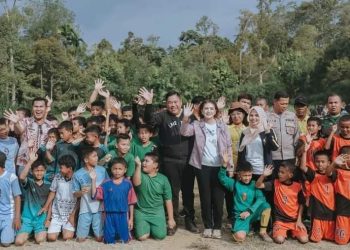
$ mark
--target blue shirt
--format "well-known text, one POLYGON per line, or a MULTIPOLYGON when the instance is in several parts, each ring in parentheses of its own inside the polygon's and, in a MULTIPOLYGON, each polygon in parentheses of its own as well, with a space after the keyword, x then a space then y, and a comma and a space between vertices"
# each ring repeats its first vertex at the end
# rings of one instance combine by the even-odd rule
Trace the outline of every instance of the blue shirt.
POLYGON ((5 139, 0 139, 0 151, 1 151, 6 154, 7 159, 6 157, 5 168, 6 170, 11 173, 15 173, 15 162, 17 155, 19 147, 17 140, 13 137, 8 137, 5 139))
MULTIPOLYGON (((103 210, 100 201, 92 199, 91 186, 92 181, 89 175, 89 173, 84 167, 75 172, 73 176, 73 191, 74 193, 82 190, 82 188, 87 187, 89 188, 89 192, 84 194, 81 198, 80 201, 80 209, 79 214, 90 213, 95 213, 103 210)), ((99 166, 95 166, 95 171, 97 176, 96 181, 96 186, 97 186, 101 185, 104 180, 108 179, 108 175, 104 167, 99 166)))
POLYGON ((21 195, 21 192, 17 176, 14 174, 7 171, 5 171, 0 177, 0 219, 5 218, 9 216, 13 217, 14 209, 14 197, 21 195))

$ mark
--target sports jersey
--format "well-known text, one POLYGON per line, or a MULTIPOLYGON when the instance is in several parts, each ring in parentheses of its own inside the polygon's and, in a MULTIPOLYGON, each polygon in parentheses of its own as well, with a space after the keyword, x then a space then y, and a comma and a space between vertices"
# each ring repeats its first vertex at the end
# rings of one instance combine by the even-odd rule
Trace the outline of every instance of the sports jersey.
POLYGON ((345 216, 350 217, 350 171, 348 170, 340 169, 336 169, 332 174, 331 178, 334 183, 336 210, 336 215, 339 216, 345 216))
POLYGON ((350 138, 344 138, 340 135, 333 135, 332 142, 332 161, 334 161, 336 157, 340 154, 340 149, 345 146, 350 146, 350 138))
MULTIPOLYGON (((323 150, 326 143, 326 139, 322 138, 316 138, 318 139, 313 139, 310 144, 310 146, 306 154, 306 166, 310 168, 315 171, 317 170, 316 166, 314 162, 314 154, 318 151, 323 150)), ((306 143, 306 135, 305 137, 304 135, 300 137, 300 140, 306 143)))

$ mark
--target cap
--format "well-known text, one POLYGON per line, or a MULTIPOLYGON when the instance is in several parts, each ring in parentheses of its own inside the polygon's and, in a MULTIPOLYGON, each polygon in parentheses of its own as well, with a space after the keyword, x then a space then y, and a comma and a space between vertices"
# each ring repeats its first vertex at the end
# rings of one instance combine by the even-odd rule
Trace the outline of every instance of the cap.
POLYGON ((294 105, 299 105, 308 106, 308 102, 305 96, 297 96, 294 101, 294 105))
POLYGON ((246 107, 239 102, 232 102, 230 108, 229 107, 229 112, 234 110, 239 109, 243 110, 247 115, 248 113, 248 111, 246 107))

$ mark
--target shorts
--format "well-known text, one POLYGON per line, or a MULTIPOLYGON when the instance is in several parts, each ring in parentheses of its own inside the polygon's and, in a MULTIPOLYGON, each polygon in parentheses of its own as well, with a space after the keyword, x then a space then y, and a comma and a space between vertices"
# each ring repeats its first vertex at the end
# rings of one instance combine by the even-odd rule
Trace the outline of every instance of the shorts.
POLYGON ((56 218, 52 218, 50 225, 47 232, 50 234, 56 233, 60 233, 61 231, 65 230, 73 232, 75 231, 75 229, 67 219, 67 221, 63 221, 59 220, 56 218))
POLYGON ((41 232, 46 232, 45 223, 46 218, 46 214, 43 214, 37 217, 31 218, 22 217, 21 222, 21 227, 17 234, 27 233, 28 234, 32 233, 34 230, 34 234, 37 234, 41 232))
POLYGON ((335 234, 335 241, 337 244, 344 245, 348 243, 350 238, 350 217, 346 216, 338 216, 336 217, 335 234))
POLYGON ((167 233, 167 229, 165 215, 163 210, 157 214, 146 214, 142 212, 138 209, 134 209, 134 226, 135 236, 136 238, 140 238, 140 237, 148 234, 149 235, 155 239, 163 239, 166 237, 167 233))
POLYGON ((279 237, 280 236, 286 238, 287 236, 287 231, 291 231, 292 235, 293 238, 298 237, 307 237, 308 235, 306 230, 301 230, 296 227, 296 222, 287 222, 275 221, 273 225, 273 238, 279 237))
POLYGON ((323 239, 327 240, 334 241, 335 233, 334 235, 335 229, 335 221, 321 220, 317 219, 313 219, 312 224, 310 239, 310 240, 314 242, 318 242, 322 240, 323 239))
POLYGON ((10 244, 14 242, 15 236, 15 230, 14 230, 12 225, 13 223, 13 219, 9 214, 8 217, 0 219, 0 243, 3 244, 10 244))
POLYGON ((122 241, 123 243, 127 243, 131 238, 129 231, 128 222, 128 213, 126 212, 116 212, 114 213, 106 213, 106 217, 104 223, 104 242, 107 244, 114 244, 116 241, 116 239, 122 241))
POLYGON ((245 219, 244 220, 239 217, 239 216, 233 219, 232 228, 231 230, 233 234, 234 233, 241 231, 243 231, 247 233, 250 231, 250 225, 255 222, 260 220, 261 215, 263 211, 271 207, 270 206, 267 202, 264 202, 257 208, 255 212, 245 219))
POLYGON ((103 226, 102 215, 101 211, 96 213, 84 213, 79 215, 77 229, 77 238, 85 238, 89 235, 90 227, 91 225, 95 237, 99 237, 103 236, 103 226))

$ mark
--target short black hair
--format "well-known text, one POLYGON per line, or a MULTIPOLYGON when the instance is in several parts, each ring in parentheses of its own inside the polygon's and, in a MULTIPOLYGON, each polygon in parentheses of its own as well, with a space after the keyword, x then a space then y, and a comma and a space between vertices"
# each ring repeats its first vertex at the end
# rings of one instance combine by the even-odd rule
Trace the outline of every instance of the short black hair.
POLYGON ((338 94, 336 93, 332 93, 328 95, 327 98, 327 102, 328 104, 328 99, 331 97, 339 97, 340 101, 342 101, 342 97, 338 94))
POLYGON ((0 125, 8 125, 8 122, 6 118, 2 117, 0 119, 0 125))
POLYGON ((110 161, 109 165, 108 163, 110 169, 111 169, 113 165, 117 164, 121 164, 126 168, 127 168, 127 164, 126 160, 122 157, 117 157, 110 161))
POLYGON ((122 112, 131 111, 132 111, 132 107, 129 105, 124 106, 122 108, 122 112))
POLYGON ((98 136, 100 136, 101 132, 102 132, 101 128, 97 125, 92 125, 88 127, 84 130, 84 132, 85 134, 90 133, 94 133, 98 136))
POLYGON ((48 121, 58 121, 57 117, 53 116, 55 115, 49 114, 48 114, 46 118, 48 121))
POLYGON ((73 125, 71 121, 63 121, 59 124, 58 129, 64 129, 68 131, 73 131, 73 125))
POLYGON ((317 156, 322 156, 320 155, 324 156, 328 156, 327 157, 330 161, 330 154, 329 150, 319 150, 315 152, 313 156, 314 156, 315 159, 317 156))
POLYGON ((159 157, 157 153, 151 152, 149 152, 145 154, 145 157, 150 157, 155 163, 159 163, 159 157))
POLYGON ((113 121, 117 123, 119 119, 117 115, 113 114, 112 113, 109 117, 109 121, 113 121))
POLYGON ((280 167, 282 167, 287 168, 289 172, 294 174, 295 168, 296 170, 295 164, 290 163, 292 162, 287 161, 283 161, 280 163, 280 167))
POLYGON ((46 170, 46 166, 41 160, 37 160, 33 162, 31 166, 31 170, 33 170, 39 167, 39 166, 43 166, 46 170))
POLYGON ((96 149, 95 148, 91 146, 86 146, 88 147, 84 147, 82 150, 82 159, 85 159, 89 157, 92 153, 96 152, 96 149))
POLYGON ((1 151, 0 152, 0 166, 1 168, 5 168, 5 163, 7 158, 5 153, 1 151))
POLYGON ((180 93, 174 90, 172 90, 168 92, 167 93, 165 96, 165 100, 167 101, 169 97, 174 96, 174 95, 180 98, 181 98, 180 94, 178 94, 180 93))
POLYGON ((103 110, 105 105, 104 102, 102 101, 97 100, 98 101, 95 101, 91 103, 91 107, 96 106, 102 108, 103 110))
POLYGON ((86 121, 87 124, 92 123, 94 123, 98 125, 101 125, 102 123, 100 116, 90 116, 86 121))
POLYGON ((57 140, 60 138, 59 132, 58 128, 52 128, 48 130, 48 136, 50 134, 54 134, 55 135, 57 140))
POLYGON ((125 124, 123 125, 127 128, 130 128, 131 126, 131 122, 129 120, 125 119, 120 119, 116 122, 119 123, 125 124))
POLYGON ((242 99, 246 99, 251 101, 252 103, 253 99, 253 96, 251 94, 245 93, 240 93, 238 96, 237 100, 240 101, 242 99))
POLYGON ((237 167, 237 171, 240 172, 251 172, 253 171, 253 167, 250 162, 246 161, 243 162, 237 167))
POLYGON ((45 106, 47 106, 47 99, 46 99, 42 97, 35 97, 32 102, 32 104, 33 106, 35 102, 40 101, 44 101, 45 102, 45 106))
POLYGON ((343 123, 341 122, 346 122, 350 121, 350 115, 344 115, 340 117, 338 124, 343 123))
POLYGON ((77 110, 77 106, 72 106, 74 107, 70 107, 68 110, 68 113, 75 112, 77 110))
POLYGON ((350 155, 350 146, 345 146, 341 147, 339 151, 341 155, 342 154, 345 154, 350 155))
POLYGON ((63 165, 68 168, 72 168, 74 170, 76 167, 76 162, 73 156, 68 154, 61 156, 58 160, 58 164, 59 166, 63 166, 63 165))
POLYGON ((153 127, 151 125, 147 124, 140 124, 138 127, 138 132, 142 129, 146 129, 147 130, 151 133, 153 133, 153 127))
POLYGON ((79 126, 83 126, 85 128, 87 125, 86 118, 81 116, 76 116, 78 117, 75 117, 71 120, 74 121, 78 121, 79 126))
POLYGON ((127 134, 119 134, 117 138, 117 143, 121 140, 130 140, 131 139, 129 135, 127 134))
POLYGON ((281 98, 288 98, 290 97, 288 93, 285 91, 280 90, 282 91, 277 91, 274 96, 274 100, 279 100, 281 98))
POLYGON ((16 111, 20 111, 24 113, 24 117, 30 117, 31 116, 31 112, 28 108, 22 107, 18 108, 17 107, 16 111))
POLYGON ((196 96, 192 98, 191 103, 195 105, 201 104, 205 99, 203 96, 196 96))
POLYGON ((318 117, 313 116, 309 118, 308 117, 307 124, 310 122, 314 122, 312 121, 316 122, 318 126, 321 126, 322 124, 322 120, 318 117))

